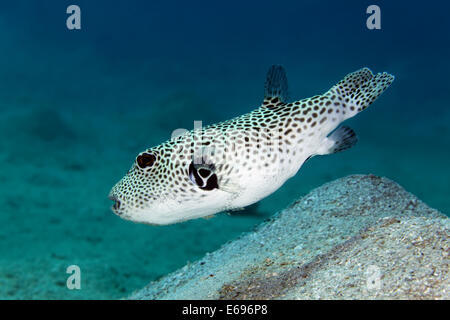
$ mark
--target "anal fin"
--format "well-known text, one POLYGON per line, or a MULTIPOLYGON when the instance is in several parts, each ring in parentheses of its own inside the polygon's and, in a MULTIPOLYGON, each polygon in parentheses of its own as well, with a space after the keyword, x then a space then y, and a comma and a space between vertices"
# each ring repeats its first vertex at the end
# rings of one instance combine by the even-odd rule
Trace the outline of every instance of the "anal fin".
POLYGON ((346 126, 342 126, 336 130, 329 136, 325 140, 323 144, 319 150, 317 154, 322 155, 335 153, 343 151, 348 149, 352 147, 356 144, 358 140, 356 134, 351 128, 346 126))

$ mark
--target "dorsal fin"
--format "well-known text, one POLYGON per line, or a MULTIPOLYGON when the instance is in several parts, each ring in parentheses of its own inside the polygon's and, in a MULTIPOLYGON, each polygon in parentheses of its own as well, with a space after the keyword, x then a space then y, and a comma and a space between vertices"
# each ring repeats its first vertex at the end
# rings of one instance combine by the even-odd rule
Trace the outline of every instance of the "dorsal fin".
POLYGON ((266 78, 265 87, 264 101, 268 104, 268 102, 275 103, 279 102, 286 103, 288 98, 288 86, 286 74, 285 70, 282 66, 278 65, 274 65, 269 68, 266 78))

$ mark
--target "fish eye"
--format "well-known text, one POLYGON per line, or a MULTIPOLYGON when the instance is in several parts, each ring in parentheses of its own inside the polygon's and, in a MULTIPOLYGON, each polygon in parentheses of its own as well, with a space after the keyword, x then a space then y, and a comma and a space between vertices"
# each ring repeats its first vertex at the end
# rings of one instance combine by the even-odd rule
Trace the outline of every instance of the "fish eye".
POLYGON ((143 153, 137 157, 136 162, 139 167, 143 169, 148 167, 152 167, 156 160, 156 156, 152 154, 148 153, 143 153))

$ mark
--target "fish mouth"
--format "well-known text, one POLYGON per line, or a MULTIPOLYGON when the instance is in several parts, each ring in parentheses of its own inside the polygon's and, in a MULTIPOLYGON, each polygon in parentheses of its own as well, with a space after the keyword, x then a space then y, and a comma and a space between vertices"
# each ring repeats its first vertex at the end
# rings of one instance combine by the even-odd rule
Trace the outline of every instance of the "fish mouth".
POLYGON ((112 206, 111 205, 111 209, 115 214, 119 215, 123 214, 120 212, 121 202, 115 195, 113 195, 111 194, 107 197, 114 202, 112 206))

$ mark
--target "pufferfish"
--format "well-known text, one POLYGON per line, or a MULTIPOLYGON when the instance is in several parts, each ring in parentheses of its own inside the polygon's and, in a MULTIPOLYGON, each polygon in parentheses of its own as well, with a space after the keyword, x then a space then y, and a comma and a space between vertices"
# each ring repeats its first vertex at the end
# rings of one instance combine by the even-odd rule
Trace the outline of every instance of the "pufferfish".
POLYGON ((355 145, 357 138, 353 130, 346 126, 337 127, 343 122, 365 109, 390 86, 394 79, 393 75, 383 72, 375 75, 366 67, 351 73, 323 94, 292 102, 288 101, 288 87, 285 69, 280 66, 272 66, 267 73, 264 98, 260 107, 251 112, 226 121, 185 132, 157 146, 148 149, 138 154, 130 170, 111 190, 109 198, 114 201, 113 212, 126 220, 153 225, 166 225, 202 217, 209 217, 219 212, 238 210, 255 203, 273 193, 298 172, 305 161, 316 155, 324 155, 343 151, 355 145))

